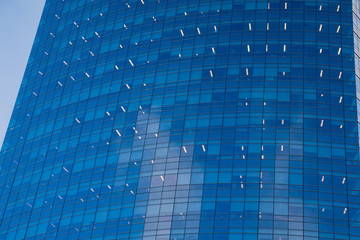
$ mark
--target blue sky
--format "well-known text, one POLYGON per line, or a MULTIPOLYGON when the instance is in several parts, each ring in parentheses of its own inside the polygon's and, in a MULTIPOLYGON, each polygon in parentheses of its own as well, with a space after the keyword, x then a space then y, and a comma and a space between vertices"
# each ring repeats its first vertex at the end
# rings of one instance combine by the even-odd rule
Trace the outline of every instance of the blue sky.
POLYGON ((2 145, 3 141, 17 95, 34 39, 38 24, 39 23, 45 0, 5 0, 0 2, 0 30, 1 34, 0 41, 0 146, 2 145))

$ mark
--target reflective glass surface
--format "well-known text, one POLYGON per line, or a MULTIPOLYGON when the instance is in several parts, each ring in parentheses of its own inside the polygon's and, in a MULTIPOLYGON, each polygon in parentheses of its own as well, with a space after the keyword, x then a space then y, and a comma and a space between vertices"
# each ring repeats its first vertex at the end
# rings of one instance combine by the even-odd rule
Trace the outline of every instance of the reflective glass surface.
POLYGON ((224 240, 267 240, 360 239, 360 173, 356 86, 354 48, 359 48, 357 29, 360 14, 357 1, 345 0, 296 0, 288 1, 268 0, 128 0, 47 0, 0 156, 0 239, 65 239, 224 240))

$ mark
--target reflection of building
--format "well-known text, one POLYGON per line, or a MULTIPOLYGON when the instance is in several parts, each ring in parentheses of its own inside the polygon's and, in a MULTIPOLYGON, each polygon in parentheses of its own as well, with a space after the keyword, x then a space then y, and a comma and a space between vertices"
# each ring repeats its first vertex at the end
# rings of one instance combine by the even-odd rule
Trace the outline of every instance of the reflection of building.
MULTIPOLYGON (((348 0, 300 1, 151 1, 147 0, 115 1, 47 1, 1 154, 0 239, 54 239, 56 235, 60 239, 244 239, 360 239, 359 218, 359 163, 356 88, 354 61, 352 1, 348 0)), ((354 21, 358 22, 358 7, 354 5, 354 21)), ((358 42, 356 25, 354 41, 358 42)))

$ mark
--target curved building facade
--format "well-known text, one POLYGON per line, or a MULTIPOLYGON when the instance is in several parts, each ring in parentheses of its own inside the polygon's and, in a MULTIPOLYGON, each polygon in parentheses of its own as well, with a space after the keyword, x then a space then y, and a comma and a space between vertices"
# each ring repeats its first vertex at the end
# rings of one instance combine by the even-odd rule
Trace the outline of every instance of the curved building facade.
POLYGON ((355 66, 354 43, 358 50, 358 3, 350 0, 269 0, 198 0, 193 1, 157 0, 47 0, 0 156, 0 239, 63 239, 226 240, 299 240, 360 239, 360 214, 359 147, 355 66))

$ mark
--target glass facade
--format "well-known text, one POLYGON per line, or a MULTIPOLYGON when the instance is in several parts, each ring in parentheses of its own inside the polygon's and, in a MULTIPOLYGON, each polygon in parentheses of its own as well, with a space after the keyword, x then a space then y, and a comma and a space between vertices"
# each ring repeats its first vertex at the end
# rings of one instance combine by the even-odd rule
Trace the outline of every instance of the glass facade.
POLYGON ((358 30, 360 12, 358 1, 344 0, 195 0, 191 1, 159 0, 47 0, 0 156, 0 239, 66 239, 223 240, 267 240, 360 239, 360 175, 357 98, 358 64, 359 41, 358 30))

